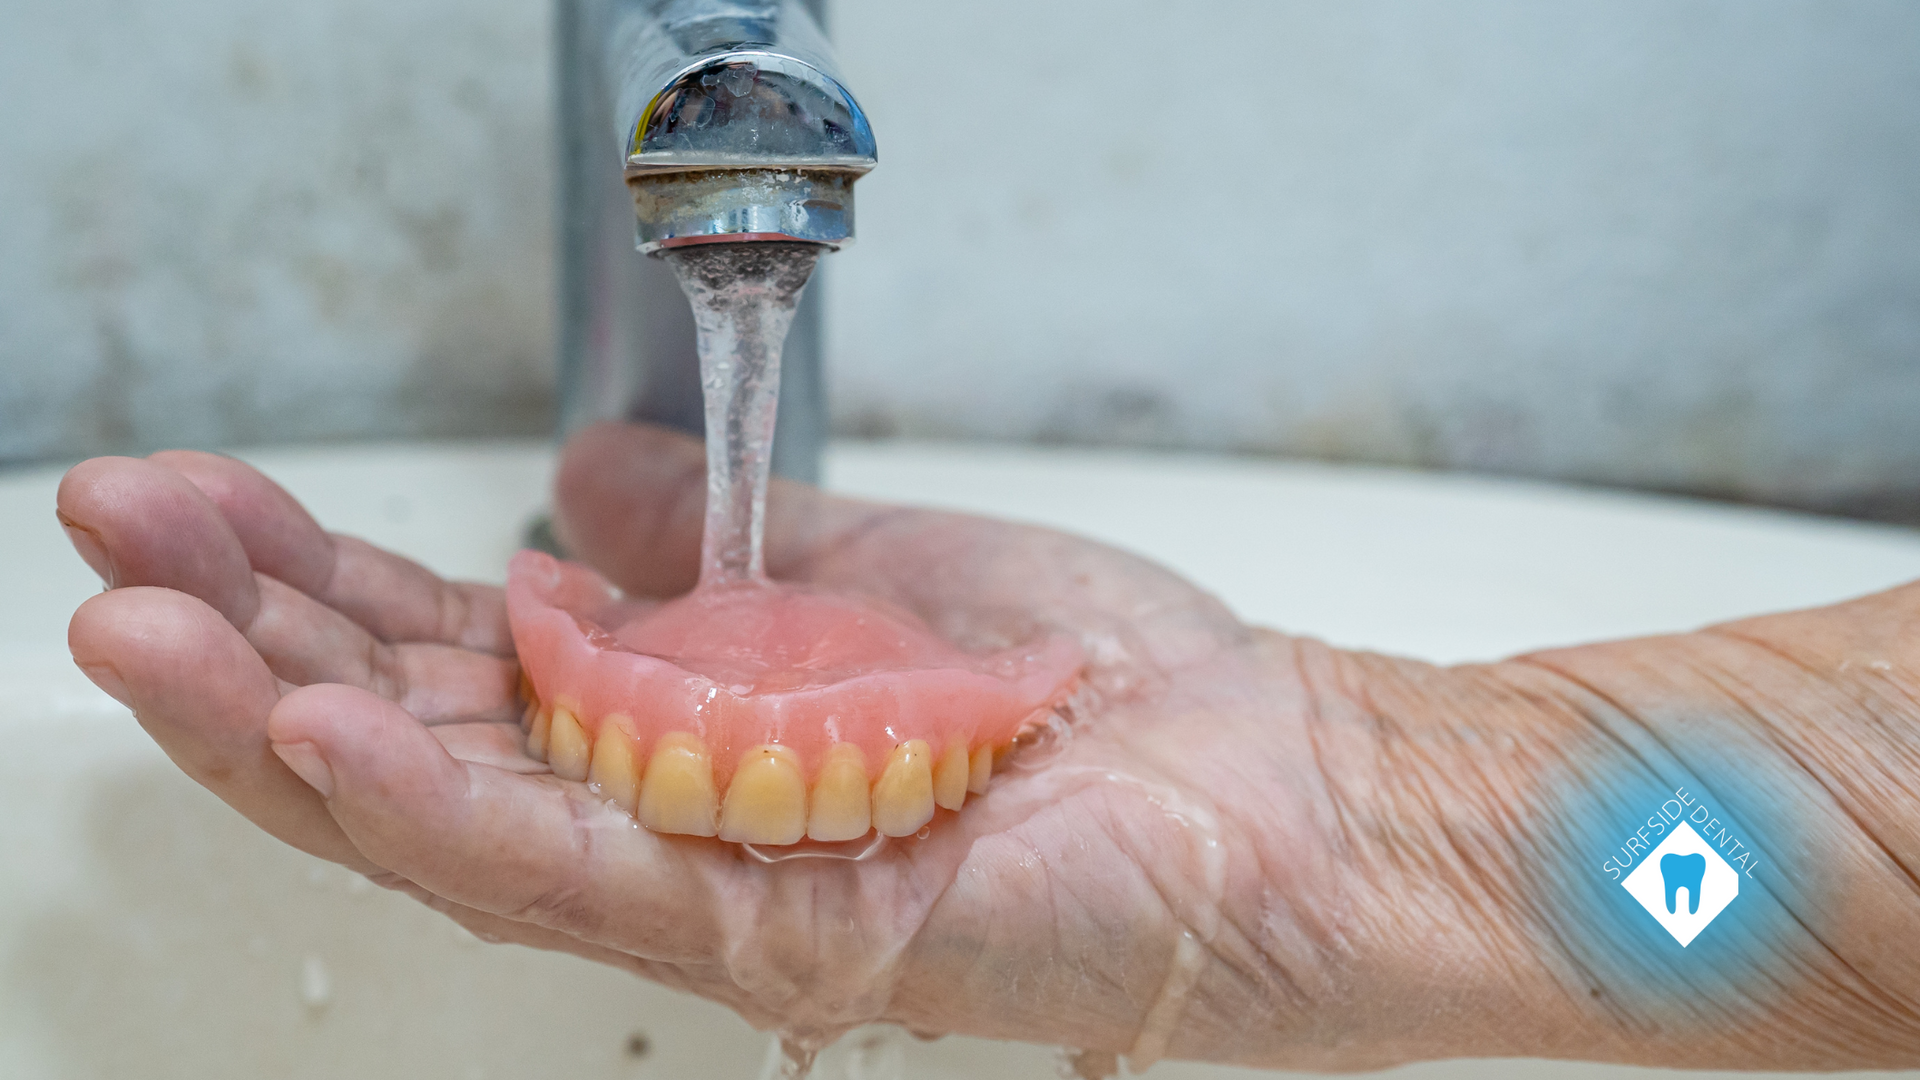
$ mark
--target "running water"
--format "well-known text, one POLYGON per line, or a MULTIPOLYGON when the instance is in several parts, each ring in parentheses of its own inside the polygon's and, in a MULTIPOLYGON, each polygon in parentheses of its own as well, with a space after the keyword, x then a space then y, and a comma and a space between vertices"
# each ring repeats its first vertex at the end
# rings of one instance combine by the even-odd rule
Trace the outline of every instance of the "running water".
MULTIPOLYGON (((889 844, 884 835, 856 842, 773 848, 744 845, 745 854, 767 866, 771 885, 805 897, 805 905, 775 897, 765 908, 728 912, 729 974, 752 997, 805 1003, 771 1042, 762 1080, 801 1080, 822 1071, 821 1080, 898 1080, 905 1065, 900 1031, 873 1027, 834 1054, 823 1054, 848 1030, 880 1016, 895 976, 900 944, 853 915, 859 884, 852 865, 875 859, 889 844), (795 912, 806 912, 813 922, 794 922, 795 912)), ((765 507, 776 419, 782 350, 801 295, 824 248, 794 242, 723 242, 676 248, 665 254, 691 304, 697 327, 705 410, 708 488, 698 592, 733 587, 768 587, 763 551, 765 507)), ((1181 931, 1163 984, 1127 1057, 1136 1071, 1163 1057, 1200 970, 1204 945, 1213 937, 1223 882, 1213 818, 1157 785, 1098 769, 1067 769, 1040 798, 1088 782, 1132 784, 1186 832, 1202 873, 1173 876, 1181 884, 1181 931)), ((1070 723, 1057 714, 1016 740, 1015 770, 1030 777, 1056 763, 1074 736, 1070 723)), ((1119 1054, 1068 1050, 1061 1058, 1064 1075, 1087 1078, 1117 1075, 1119 1054)))
MULTIPOLYGON (((671 249, 665 256, 689 300, 695 320, 705 411, 707 470, 707 497, 698 590, 767 584, 763 547, 766 492, 770 475, 783 349, 802 293, 823 250, 819 245, 783 242, 723 242, 671 249)), ((793 1032, 777 1036, 762 1074, 768 1080, 803 1080, 811 1074, 817 1053, 831 1038, 802 1038, 793 1032)), ((832 853, 841 858, 865 860, 882 846, 876 842, 857 853, 832 853)), ((748 849, 763 862, 783 861, 784 857, 748 849)))
POLYGON ((781 354, 801 294, 824 248, 818 245, 792 242, 728 242, 692 245, 669 250, 665 255, 689 300, 695 317, 705 410, 708 489, 699 588, 766 582, 763 553, 764 515, 779 392, 781 354))

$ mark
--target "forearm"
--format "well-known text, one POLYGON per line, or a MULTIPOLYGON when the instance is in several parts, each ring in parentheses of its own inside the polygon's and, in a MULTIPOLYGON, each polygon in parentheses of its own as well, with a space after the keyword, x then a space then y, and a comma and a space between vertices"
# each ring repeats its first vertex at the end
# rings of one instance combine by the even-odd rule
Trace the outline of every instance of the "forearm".
POLYGON ((1353 967, 1374 993, 1361 1001, 1374 1043, 1401 1057, 1530 1055, 1721 1068, 1827 1068, 1911 1065, 1920 1059, 1920 895, 1912 872, 1920 863, 1915 793, 1916 693, 1898 644, 1919 640, 1900 596, 1839 609, 1758 620, 1699 634, 1556 651, 1496 665, 1445 670, 1375 657, 1306 650, 1302 668, 1321 691, 1317 735, 1350 840, 1348 894, 1376 907, 1371 957, 1353 967), (1737 877, 1738 894, 1684 949, 1624 886, 1684 823, 1707 841, 1737 877))
MULTIPOLYGON (((1622 1042, 1620 1058, 1676 1064, 1764 1068, 1888 1067, 1920 1063, 1920 893, 1912 872, 1919 866, 1920 706, 1900 644, 1916 642, 1910 589, 1830 609, 1758 619, 1672 639, 1562 651, 1529 659, 1532 666, 1573 683, 1567 698, 1606 742, 1574 747, 1568 759, 1604 782, 1545 794, 1560 831, 1583 850, 1597 846, 1630 873, 1651 856, 1621 830, 1632 803, 1683 787, 1696 798, 1683 820, 1739 870, 1739 894, 1685 951, 1625 905, 1597 942, 1567 925, 1568 953, 1592 952, 1607 993, 1599 1029, 1622 1042), (1617 947, 1623 923, 1646 935, 1631 952, 1617 947), (1650 1019, 1662 1015, 1661 1036, 1646 1035, 1650 1019)), ((1597 897, 1616 902, 1625 891, 1610 873, 1597 897)), ((1592 902, 1566 909, 1591 914, 1602 905, 1592 902)))

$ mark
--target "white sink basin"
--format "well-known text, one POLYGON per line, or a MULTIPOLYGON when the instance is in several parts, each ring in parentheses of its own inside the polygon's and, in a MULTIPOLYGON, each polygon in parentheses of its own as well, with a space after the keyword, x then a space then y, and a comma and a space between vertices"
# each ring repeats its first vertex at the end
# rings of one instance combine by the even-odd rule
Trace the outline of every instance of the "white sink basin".
MULTIPOLYGON (((766 1041, 721 1009, 570 958, 481 944, 427 910, 269 840, 177 772, 124 711, 72 669, 63 643, 67 616, 99 584, 68 548, 52 514, 58 469, 0 474, 0 729, 13 751, 0 759, 0 1078, 266 1079, 755 1077, 766 1041)), ((1920 577, 1920 536, 1906 531, 1677 501, 1409 473, 1180 457, 887 444, 838 445, 828 462, 832 486, 860 495, 967 509, 1059 525, 1149 554, 1213 588, 1249 619, 1352 644, 1453 661, 1596 637, 1674 630, 1754 611, 1822 603, 1920 577)), ((551 457, 542 445, 505 444, 248 453, 331 526, 400 550, 447 574, 498 581, 524 521, 542 504, 551 457)), ((906 1047, 908 1078, 1053 1076, 1049 1050, 953 1038, 906 1047)), ((1405 1077, 1623 1077, 1638 1071, 1572 1064, 1457 1062, 1408 1068, 1405 1077)), ((1247 1073, 1169 1063, 1151 1071, 1167 1080, 1247 1073)))

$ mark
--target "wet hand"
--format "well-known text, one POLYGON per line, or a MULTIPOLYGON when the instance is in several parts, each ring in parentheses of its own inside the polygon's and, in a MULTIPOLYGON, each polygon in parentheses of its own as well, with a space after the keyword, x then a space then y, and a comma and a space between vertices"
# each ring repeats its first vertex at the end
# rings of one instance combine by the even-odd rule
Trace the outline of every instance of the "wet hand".
MULTIPOLYGON (((514 656, 498 589, 444 581, 407 560, 323 530, 284 492, 246 465, 213 455, 174 451, 147 459, 94 459, 63 482, 59 511, 78 549, 112 587, 77 611, 70 634, 75 661, 126 705, 186 772, 275 836, 432 904, 484 937, 576 952, 728 1003, 754 1022, 818 1038, 851 1023, 887 1018, 916 1028, 1060 1042, 1149 1058, 1207 1039, 1207 1006, 1232 954, 1277 984, 1279 955, 1243 933, 1239 898, 1291 894, 1302 909, 1326 879, 1315 768, 1300 746, 1301 692, 1285 641, 1248 630, 1214 600, 1143 560, 1059 534, 954 515, 871 506, 777 484, 770 517, 769 570, 776 577, 873 594, 915 611, 953 642, 985 650, 1058 629, 1078 635, 1094 659, 1067 739, 1031 750, 961 815, 858 864, 818 858, 762 864, 734 844, 650 834, 521 753, 514 656), (1262 866, 1280 849, 1290 865, 1275 879, 1262 866)), ((569 446, 558 485, 558 529, 571 549, 633 594, 670 596, 691 586, 697 565, 704 467, 698 444, 652 430, 613 427, 591 430, 569 446)))

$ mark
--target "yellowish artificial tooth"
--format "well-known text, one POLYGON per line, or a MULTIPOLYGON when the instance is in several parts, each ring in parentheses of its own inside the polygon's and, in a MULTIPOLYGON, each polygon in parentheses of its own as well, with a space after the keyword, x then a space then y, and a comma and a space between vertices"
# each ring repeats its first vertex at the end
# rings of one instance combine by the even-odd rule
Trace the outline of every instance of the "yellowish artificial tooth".
POLYGON ((538 714, 539 710, 538 702, 530 700, 523 711, 520 723, 523 733, 529 733, 538 714))
POLYGON ((987 791, 991 776, 993 761, 993 753, 991 745, 983 745, 974 751, 971 757, 968 790, 976 794, 983 794, 987 791))
POLYGON ((611 714, 601 721, 599 733, 594 745, 588 777, 590 782, 599 785, 603 795, 615 802, 630 814, 636 813, 640 787, 639 773, 631 738, 625 729, 630 722, 622 714, 611 714))
POLYGON ((717 830, 718 805, 709 752, 700 738, 687 733, 675 732, 662 736, 656 744, 646 767, 637 804, 637 816, 642 825, 656 832, 714 837, 717 830))
POLYGON ((846 743, 835 743, 829 751, 813 787, 807 834, 813 840, 827 842, 854 840, 866 835, 871 830, 871 801, 869 780, 863 755, 857 747, 846 743))
POLYGON ((807 824, 807 791, 798 756, 790 748, 766 744, 745 753, 736 769, 723 802, 718 836, 726 841, 772 845, 794 844, 805 836, 807 824))
POLYGON ((925 741, 917 739, 895 746, 872 792, 872 819, 874 827, 885 835, 899 837, 914 834, 931 820, 934 810, 931 749, 925 741))
POLYGON ((536 715, 529 729, 527 743, 527 751, 529 756, 544 763, 547 759, 551 714, 548 710, 541 709, 536 715))
POLYGON ((935 802, 940 807, 955 811, 960 810, 964 804, 970 775, 970 763, 964 743, 956 741, 949 744, 947 749, 934 767, 932 782, 935 802))
POLYGON ((564 779, 582 781, 587 778, 592 747, 584 730, 572 712, 564 707, 556 707, 552 712, 547 751, 548 763, 554 774, 564 779))

